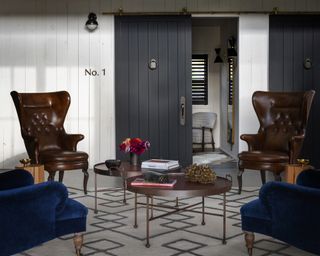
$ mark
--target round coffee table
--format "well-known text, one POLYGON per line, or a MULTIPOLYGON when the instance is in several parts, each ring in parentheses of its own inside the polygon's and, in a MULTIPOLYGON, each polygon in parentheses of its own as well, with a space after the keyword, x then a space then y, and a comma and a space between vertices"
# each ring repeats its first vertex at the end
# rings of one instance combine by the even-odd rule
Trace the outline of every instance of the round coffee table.
POLYGON ((156 219, 175 213, 182 211, 189 211, 203 214, 202 215, 202 225, 205 225, 205 214, 219 216, 223 217, 223 236, 222 241, 224 245, 226 242, 226 192, 230 191, 232 184, 231 177, 227 175, 226 179, 218 176, 214 184, 203 184, 190 182, 186 179, 184 174, 178 174, 170 175, 170 178, 178 180, 172 189, 167 187, 133 186, 130 183, 139 177, 132 177, 127 179, 127 190, 131 192, 135 193, 134 223, 134 227, 137 228, 137 205, 142 205, 146 206, 146 247, 150 247, 149 238, 149 222, 156 219), (202 197, 201 202, 179 208, 177 205, 173 207, 153 204, 153 196, 168 197, 202 197), (205 202, 204 198, 207 196, 217 195, 218 194, 223 194, 223 213, 222 215, 205 212, 205 202), (153 207, 172 209, 173 211, 153 217, 153 207), (141 194, 146 196, 146 203, 138 202, 137 198, 137 194, 141 194), (202 205, 202 211, 198 211, 190 209, 200 204, 202 205), (151 209, 151 216, 148 215, 151 209))
POLYGON ((106 163, 99 163, 94 165, 94 173, 95 177, 94 181, 95 185, 95 211, 93 212, 97 213, 98 212, 97 205, 97 192, 100 192, 110 190, 108 189, 104 189, 98 190, 97 187, 97 175, 120 177, 122 178, 123 190, 123 203, 126 203, 126 178, 137 176, 142 174, 140 166, 136 166, 132 165, 128 162, 122 162, 119 168, 112 168, 108 169, 105 164, 106 163))

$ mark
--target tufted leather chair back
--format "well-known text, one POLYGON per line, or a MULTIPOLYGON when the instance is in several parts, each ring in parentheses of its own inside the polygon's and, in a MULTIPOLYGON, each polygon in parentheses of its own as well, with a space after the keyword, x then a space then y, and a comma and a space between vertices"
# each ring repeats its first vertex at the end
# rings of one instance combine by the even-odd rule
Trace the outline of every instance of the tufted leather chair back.
POLYGON ((314 91, 300 92, 270 92, 256 91, 252 97, 252 102, 260 123, 260 127, 258 133, 262 134, 263 140, 262 150, 269 151, 274 151, 289 152, 289 141, 292 136, 301 135, 305 135, 305 133, 308 117, 313 97, 315 92, 314 91))
POLYGON ((29 142, 30 142, 29 138, 36 138, 39 146, 39 151, 55 149, 61 149, 61 137, 65 132, 63 125, 70 103, 70 96, 68 92, 64 91, 44 93, 19 93, 13 90, 11 93, 17 112, 20 124, 22 137, 23 137, 29 156, 33 155, 33 149, 29 142))

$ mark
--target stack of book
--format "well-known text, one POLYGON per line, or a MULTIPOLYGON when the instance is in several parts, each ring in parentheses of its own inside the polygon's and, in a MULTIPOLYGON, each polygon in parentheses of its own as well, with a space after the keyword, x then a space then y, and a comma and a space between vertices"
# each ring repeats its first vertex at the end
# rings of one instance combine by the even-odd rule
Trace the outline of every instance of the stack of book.
POLYGON ((176 160, 155 159, 154 159, 149 159, 151 160, 143 161, 141 167, 143 168, 152 169, 163 170, 167 170, 174 169, 179 167, 179 162, 176 160))
POLYGON ((176 179, 170 180, 166 182, 160 182, 162 183, 156 182, 152 182, 147 180, 143 178, 136 178, 135 180, 131 182, 131 185, 134 186, 139 186, 156 187, 173 187, 177 181, 176 179))

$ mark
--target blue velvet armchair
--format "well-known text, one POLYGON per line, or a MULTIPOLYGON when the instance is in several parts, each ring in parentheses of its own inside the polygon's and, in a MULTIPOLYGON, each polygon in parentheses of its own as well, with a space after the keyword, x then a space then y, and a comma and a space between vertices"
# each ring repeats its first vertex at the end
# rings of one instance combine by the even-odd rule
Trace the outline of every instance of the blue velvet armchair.
POLYGON ((84 236, 80 232, 86 231, 86 226, 87 208, 78 202, 68 198, 68 192, 66 188, 63 184, 56 182, 47 182, 33 185, 33 176, 28 172, 24 170, 13 170, 0 174, 0 256, 6 256, 21 252, 48 241, 66 234, 75 233, 74 242, 77 256, 79 256, 84 236))
POLYGON ((246 243, 249 255, 252 255, 254 239, 254 232, 259 233, 273 237, 303 250, 320 255, 320 238, 319 234, 320 228, 320 170, 308 170, 303 172, 298 176, 297 185, 278 182, 270 182, 262 186, 259 194, 259 198, 246 204, 241 208, 242 228, 244 230, 246 243))

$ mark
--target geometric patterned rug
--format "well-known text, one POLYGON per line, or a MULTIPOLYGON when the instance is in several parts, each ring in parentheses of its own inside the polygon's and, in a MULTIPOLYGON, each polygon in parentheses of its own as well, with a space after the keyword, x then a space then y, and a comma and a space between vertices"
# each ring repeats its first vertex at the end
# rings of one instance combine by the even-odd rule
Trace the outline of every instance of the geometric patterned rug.
MULTIPOLYGON (((90 191, 86 197, 82 191, 75 188, 68 188, 71 197, 86 205, 89 210, 87 225, 87 231, 84 235, 84 245, 81 252, 86 256, 100 256, 104 255, 121 256, 184 256, 199 255, 208 256, 215 255, 220 256, 247 255, 243 235, 241 228, 240 207, 245 203, 257 198, 259 189, 244 189, 240 196, 237 192, 237 188, 233 188, 227 195, 227 244, 222 244, 222 217, 209 215, 205 217, 206 225, 201 225, 201 214, 189 212, 184 212, 171 215, 150 222, 150 248, 145 248, 145 208, 142 206, 138 208, 138 228, 133 228, 134 214, 133 194, 128 192, 126 206, 122 202, 123 194, 121 189, 112 189, 108 191, 98 193, 98 204, 99 212, 94 215, 94 194, 90 191)), ((254 252, 255 256, 263 255, 308 256, 312 255, 274 239, 256 233, 254 252)), ((74 255, 72 235, 56 239, 17 255, 32 256, 65 256, 74 255)), ((222 196, 218 195, 205 198, 206 212, 222 214, 222 196)), ((175 205, 175 198, 165 198, 155 198, 154 203, 168 205, 175 205)), ((199 198, 179 198, 179 206, 200 201, 199 198)), ((164 208, 154 208, 154 216, 165 212, 164 208)), ((145 200, 142 195, 138 200, 145 200)))

